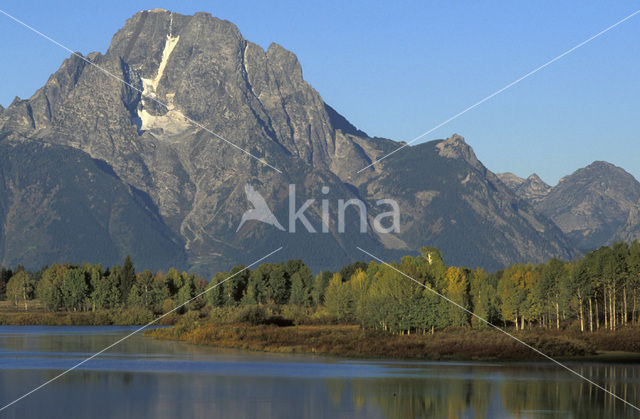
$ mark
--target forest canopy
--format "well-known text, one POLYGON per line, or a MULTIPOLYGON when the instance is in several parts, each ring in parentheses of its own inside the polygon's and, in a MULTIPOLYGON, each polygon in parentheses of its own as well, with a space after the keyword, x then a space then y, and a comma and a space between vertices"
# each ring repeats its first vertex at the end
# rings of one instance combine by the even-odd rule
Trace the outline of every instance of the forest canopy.
POLYGON ((630 244, 618 243, 589 252, 582 259, 570 262, 552 259, 542 264, 517 264, 490 274, 481 269, 446 266, 437 248, 423 247, 419 256, 405 256, 391 267, 377 262, 357 262, 343 267, 337 272, 321 272, 315 276, 302 260, 263 264, 252 270, 240 265, 215 275, 210 281, 197 275, 170 269, 166 272, 136 271, 132 260, 128 255, 121 267, 105 268, 100 264, 54 264, 34 272, 26 272, 23 267, 0 268, 0 299, 7 299, 18 310, 28 311, 30 302, 37 298, 49 312, 94 312, 104 310, 137 309, 146 313, 145 320, 160 315, 212 288, 180 309, 179 313, 198 312, 202 317, 219 308, 239 309, 267 307, 278 314, 285 308, 297 318, 314 318, 318 322, 356 324, 364 328, 384 331, 395 334, 429 333, 446 328, 481 328, 487 326, 481 318, 493 324, 520 329, 538 327, 559 329, 563 325, 572 324, 581 331, 594 331, 602 328, 614 330, 618 327, 639 322, 640 245, 637 241, 630 244), (446 300, 441 295, 467 310, 466 311, 446 300), (394 269, 415 280, 411 280, 394 269))

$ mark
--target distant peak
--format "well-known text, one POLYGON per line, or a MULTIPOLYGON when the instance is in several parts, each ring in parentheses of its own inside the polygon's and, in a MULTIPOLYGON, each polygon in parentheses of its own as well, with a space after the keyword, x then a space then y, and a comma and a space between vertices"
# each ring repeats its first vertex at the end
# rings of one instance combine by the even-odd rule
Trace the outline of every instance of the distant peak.
POLYGON ((479 170, 485 168, 477 158, 471 146, 466 143, 464 137, 454 133, 451 137, 436 144, 436 148, 438 149, 438 153, 443 157, 455 159, 463 159, 472 166, 479 170))
POLYGON ((535 173, 534 173, 528 177, 526 181, 527 184, 531 187, 547 189, 551 187, 545 182, 535 173))
POLYGON ((578 174, 587 175, 595 175, 599 173, 603 175, 608 174, 617 173, 624 174, 628 174, 625 170, 615 165, 605 161, 594 161, 586 167, 579 169, 570 176, 578 174))
POLYGON ((522 178, 516 175, 511 172, 505 172, 496 174, 499 179, 506 185, 510 188, 514 190, 523 183, 526 181, 522 178))
POLYGON ((576 170, 575 172, 560 179, 558 185, 569 187, 577 182, 598 184, 603 185, 610 185, 614 182, 625 182, 629 184, 636 184, 637 182, 634 176, 629 173, 624 169, 608 162, 604 161, 595 161, 585 167, 576 170))
POLYGON ((544 182, 536 173, 532 173, 527 179, 530 183, 535 183, 542 184, 548 186, 546 182, 544 182))
POLYGON ((586 166, 586 168, 606 168, 610 169, 612 168, 616 168, 616 166, 608 162, 604 161, 595 161, 590 164, 591 165, 586 166))

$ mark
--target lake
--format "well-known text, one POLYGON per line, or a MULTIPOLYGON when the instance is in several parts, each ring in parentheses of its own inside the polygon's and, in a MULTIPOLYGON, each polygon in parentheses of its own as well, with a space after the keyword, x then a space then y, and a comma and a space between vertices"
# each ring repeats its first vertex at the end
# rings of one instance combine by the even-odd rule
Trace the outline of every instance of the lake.
MULTIPOLYGON (((287 418, 327 417, 336 418, 376 418, 451 417, 480 418, 513 417, 542 418, 624 418, 639 417, 638 412, 563 369, 550 363, 426 362, 378 360, 355 360, 318 356, 263 353, 202 347, 179 342, 161 341, 135 335, 99 357, 90 361, 0 413, 0 418, 144 418, 226 417, 287 418)), ((117 326, 81 327, 0 326, 0 407, 4 405, 110 344, 135 328, 117 326)), ((584 363, 570 362, 569 366, 634 404, 640 403, 640 364, 584 363)))

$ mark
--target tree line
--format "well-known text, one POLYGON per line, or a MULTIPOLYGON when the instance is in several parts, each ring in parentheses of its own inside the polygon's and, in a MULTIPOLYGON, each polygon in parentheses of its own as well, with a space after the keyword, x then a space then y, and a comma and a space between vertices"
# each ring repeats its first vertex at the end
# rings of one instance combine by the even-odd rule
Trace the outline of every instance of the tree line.
POLYGON ((122 266, 104 269, 101 264, 55 264, 34 272, 28 272, 22 267, 0 269, 0 299, 8 299, 17 307, 28 311, 30 301, 37 297, 48 311, 82 312, 131 308, 146 310, 156 315, 166 312, 201 293, 213 284, 217 286, 192 301, 180 311, 196 311, 203 315, 217 308, 270 307, 275 313, 282 307, 296 307, 298 312, 328 322, 359 323, 363 328, 381 330, 396 334, 429 333, 449 327, 487 327, 480 318, 498 325, 520 329, 537 327, 558 329, 572 324, 583 332, 616 328, 640 322, 639 290, 640 286, 640 244, 636 241, 630 244, 617 243, 587 253, 582 259, 569 262, 553 259, 541 264, 517 264, 490 274, 481 269, 471 269, 446 265, 438 249, 424 246, 419 256, 405 256, 391 267, 377 262, 355 262, 335 272, 326 271, 316 275, 300 260, 262 264, 252 271, 240 265, 216 275, 210 282, 201 276, 172 269, 165 273, 146 270, 137 273, 132 260, 128 255, 122 266), (448 302, 436 294, 443 295, 466 310, 448 302), (400 274, 394 268, 413 278, 415 282, 400 274))

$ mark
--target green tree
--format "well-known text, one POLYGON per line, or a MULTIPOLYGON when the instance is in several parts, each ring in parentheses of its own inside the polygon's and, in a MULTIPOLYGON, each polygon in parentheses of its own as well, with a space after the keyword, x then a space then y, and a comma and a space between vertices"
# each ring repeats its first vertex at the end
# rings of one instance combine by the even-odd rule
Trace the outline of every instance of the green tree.
POLYGON ((36 289, 36 294, 39 299, 48 310, 53 311, 61 310, 64 306, 61 288, 63 272, 64 268, 57 264, 55 264, 45 269, 36 289))
MULTIPOLYGON (((226 274, 219 272, 211 281, 211 285, 213 288, 206 294, 206 298, 207 302, 210 306, 217 307, 221 307, 225 304, 224 291, 223 287, 221 285, 213 286, 214 285, 219 284, 227 278, 226 274)), ((248 304, 256 304, 254 302, 248 304)))
POLYGON ((169 296, 168 289, 161 275, 154 275, 150 270, 146 270, 137 275, 136 281, 131 288, 127 301, 129 306, 134 307, 140 307, 150 310, 155 313, 159 313, 162 309, 162 304, 169 296))
POLYGON ((175 296, 183 285, 183 279, 179 272, 174 268, 170 268, 166 276, 166 282, 171 296, 175 296))
POLYGON ((231 306, 238 305, 241 301, 246 291, 251 271, 241 264, 233 267, 229 273, 224 275, 224 280, 226 280, 220 288, 223 295, 224 305, 231 306))
POLYGON ((640 324, 640 308, 638 291, 640 290, 640 244, 637 240, 631 243, 629 251, 629 262, 628 264, 629 268, 628 285, 631 290, 631 322, 635 324, 640 324))
POLYGON ((560 329, 560 317, 561 313, 565 308, 565 303, 567 300, 569 285, 569 272, 562 261, 556 258, 552 258, 543 268, 542 286, 546 291, 546 299, 551 308, 555 313, 555 320, 556 328, 560 329))
POLYGON ((267 301, 269 301, 279 305, 288 303, 290 293, 290 283, 286 277, 282 264, 271 264, 268 276, 268 287, 266 291, 267 297, 267 301))
POLYGON ((22 303, 26 312, 28 309, 28 301, 33 299, 34 290, 35 288, 33 282, 29 276, 23 269, 14 274, 8 282, 6 287, 6 291, 8 299, 12 300, 15 306, 22 303))
POLYGON ((2 267, 0 269, 0 300, 2 300, 6 299, 6 286, 9 280, 13 275, 13 272, 9 269, 2 267))
POLYGON ((195 286, 194 279, 193 275, 187 273, 186 271, 181 274, 182 282, 182 286, 179 288, 177 296, 178 303, 181 304, 191 299, 195 294, 195 286))
POLYGON ((135 268, 130 256, 128 254, 125 259, 124 263, 120 271, 120 293, 124 303, 127 298, 132 287, 136 281, 136 275, 135 268))
POLYGON ((317 306, 323 304, 325 299, 325 292, 333 273, 329 271, 324 271, 317 275, 314 280, 311 293, 313 304, 317 306))
POLYGON ((95 270, 92 272, 90 281, 91 281, 92 290, 90 296, 91 305, 93 310, 110 309, 116 308, 121 305, 122 297, 121 298, 120 275, 117 268, 112 271, 108 271, 103 274, 102 275, 101 268, 95 270))
MULTIPOLYGON (((447 284, 443 294, 451 300, 465 309, 469 310, 469 285, 468 276, 464 270, 456 267, 451 267, 445 272, 445 277, 447 284)), ((469 325, 469 314, 462 309, 450 303, 448 316, 449 324, 456 327, 461 327, 469 325)))
MULTIPOLYGON (((477 269, 471 273, 469 283, 472 312, 479 317, 488 321, 493 324, 497 319, 496 300, 496 290, 489 281, 489 277, 485 271, 481 269, 477 269)), ((474 327, 481 328, 487 327, 487 324, 475 317, 471 317, 471 322, 474 327)))
POLYGON ((351 319, 354 313, 353 306, 353 301, 350 288, 348 284, 343 283, 342 277, 339 273, 335 273, 332 277, 326 290, 325 299, 325 303, 328 313, 341 321, 346 321, 351 319))
POLYGON ((284 267, 285 275, 288 280, 288 284, 290 288, 290 293, 289 302, 296 305, 305 306, 310 306, 313 300, 312 295, 314 283, 314 278, 310 269, 300 260, 296 260, 292 261, 288 261, 284 267))
POLYGON ((363 261, 358 261, 342 267, 339 272, 340 275, 343 281, 348 281, 358 270, 365 271, 367 270, 367 263, 363 261))
POLYGON ((88 287, 83 270, 80 268, 72 268, 65 271, 61 287, 63 303, 67 310, 80 311, 82 310, 86 299, 88 296, 88 287))
POLYGON ((508 321, 513 320, 516 330, 519 328, 519 322, 523 307, 526 300, 526 277, 528 269, 525 265, 514 265, 504 271, 502 277, 498 283, 498 293, 501 303, 501 312, 503 320, 508 321))

